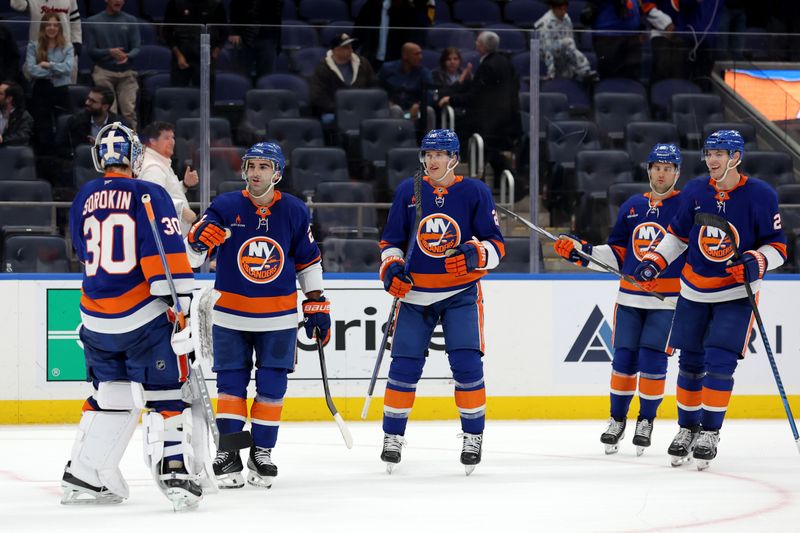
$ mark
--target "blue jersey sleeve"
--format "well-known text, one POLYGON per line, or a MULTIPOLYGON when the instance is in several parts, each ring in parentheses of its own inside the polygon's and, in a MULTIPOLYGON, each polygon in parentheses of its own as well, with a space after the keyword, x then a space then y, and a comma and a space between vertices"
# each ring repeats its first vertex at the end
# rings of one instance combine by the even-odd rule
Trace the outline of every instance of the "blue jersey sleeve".
POLYGON ((618 265, 622 265, 625 259, 631 235, 631 231, 627 222, 626 215, 631 206, 631 201, 627 199, 620 207, 616 221, 609 235, 607 242, 618 261, 618 265))
POLYGON ((310 215, 306 206, 302 205, 297 208, 297 217, 300 221, 295 227, 294 233, 292 237, 292 257, 294 258, 296 271, 300 271, 321 260, 321 256, 319 248, 314 238, 312 231, 310 215))
POLYGON ((473 217, 472 224, 476 234, 475 237, 482 241, 489 241, 496 249, 499 258, 504 257, 504 241, 497 218, 495 205, 489 189, 483 182, 476 181, 478 191, 476 208, 473 212, 473 217))
POLYGON ((776 192, 770 187, 765 185, 762 189, 761 200, 755 202, 755 212, 756 248, 766 245, 770 245, 778 251, 785 261, 787 256, 786 245, 786 237, 782 228, 778 204, 778 198, 776 192))

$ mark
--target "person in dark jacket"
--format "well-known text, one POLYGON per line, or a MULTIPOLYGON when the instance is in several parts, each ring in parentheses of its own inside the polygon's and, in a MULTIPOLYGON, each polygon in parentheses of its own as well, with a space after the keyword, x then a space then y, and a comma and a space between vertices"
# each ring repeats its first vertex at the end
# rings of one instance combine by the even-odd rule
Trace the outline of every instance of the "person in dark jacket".
POLYGON ((127 126, 126 121, 120 116, 110 111, 115 99, 114 94, 110 89, 104 86, 95 86, 90 90, 85 101, 85 108, 71 116, 68 120, 64 131, 60 131, 56 142, 59 155, 66 159, 72 159, 78 146, 83 144, 94 145, 96 136, 105 125, 116 122, 120 122, 127 126))
POLYGON ((338 90, 348 88, 368 88, 377 85, 377 79, 369 62, 353 51, 353 47, 358 45, 358 41, 346 33, 341 33, 334 38, 330 44, 330 48, 325 57, 317 66, 311 78, 311 102, 314 113, 321 117, 323 124, 332 124, 336 106, 336 99, 335 95, 338 90))
POLYGON ((34 126, 34 119, 25 109, 24 91, 20 85, 12 81, 2 81, 0 85, 0 146, 11 145, 28 145, 33 134, 34 126))
POLYGON ((166 6, 164 18, 164 38, 172 52, 171 79, 171 86, 200 86, 200 25, 209 25, 212 66, 211 87, 214 88, 214 65, 225 39, 225 27, 228 22, 224 7, 220 0, 169 0, 166 6))
POLYGON ((228 40, 240 53, 240 60, 245 70, 245 74, 253 77, 253 81, 266 74, 272 73, 275 69, 275 64, 280 48, 282 13, 284 0, 232 0, 230 4, 230 25, 228 40))

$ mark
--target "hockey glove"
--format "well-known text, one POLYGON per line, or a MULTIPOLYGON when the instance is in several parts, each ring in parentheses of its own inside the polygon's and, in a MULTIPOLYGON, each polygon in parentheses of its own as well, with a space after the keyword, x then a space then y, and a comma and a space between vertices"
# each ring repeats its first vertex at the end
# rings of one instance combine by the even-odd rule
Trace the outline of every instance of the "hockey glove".
POLYGON ((659 275, 667 266, 666 260, 664 258, 661 254, 653 251, 649 251, 643 256, 642 260, 633 273, 633 277, 639 281, 649 282, 655 280, 659 275))
POLYGON ((737 283, 751 283, 764 277, 767 269, 767 262, 766 257, 761 252, 750 250, 741 255, 739 260, 729 263, 726 271, 733 276, 737 283))
POLYGON ((486 248, 480 241, 474 240, 470 240, 446 252, 445 267, 446 271, 457 276, 463 276, 479 268, 485 268, 488 260, 488 254, 486 248))
POLYGON ((187 239, 189 244, 194 251, 201 253, 221 244, 225 241, 226 237, 225 229, 218 225, 218 224, 203 217, 196 223, 192 227, 189 232, 187 239))
POLYGON ((572 234, 562 234, 553 244, 555 252, 564 259, 570 262, 575 263, 583 267, 587 266, 589 261, 578 254, 576 250, 577 249, 590 256, 592 252, 592 245, 572 234))
POLYGON ((304 317, 304 326, 306 334, 309 338, 314 338, 314 332, 316 328, 319 328, 320 335, 323 345, 327 344, 330 338, 330 332, 331 322, 329 313, 330 311, 330 302, 323 297, 317 300, 313 299, 305 299, 302 304, 302 309, 304 317))
POLYGON ((405 264, 404 260, 396 256, 392 256, 383 261, 380 270, 380 278, 383 282, 385 290, 391 295, 397 298, 403 298, 411 289, 413 285, 413 279, 410 274, 405 272, 405 264))

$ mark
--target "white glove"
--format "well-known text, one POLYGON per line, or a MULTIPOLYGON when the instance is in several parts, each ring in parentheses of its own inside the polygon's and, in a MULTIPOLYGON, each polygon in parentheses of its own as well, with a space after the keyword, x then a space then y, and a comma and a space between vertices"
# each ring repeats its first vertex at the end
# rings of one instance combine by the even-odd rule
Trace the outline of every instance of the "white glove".
POLYGON ((171 341, 172 348, 176 355, 184 355, 192 353, 194 350, 194 340, 191 334, 191 328, 190 324, 191 318, 186 318, 186 325, 183 330, 177 331, 173 330, 171 341))

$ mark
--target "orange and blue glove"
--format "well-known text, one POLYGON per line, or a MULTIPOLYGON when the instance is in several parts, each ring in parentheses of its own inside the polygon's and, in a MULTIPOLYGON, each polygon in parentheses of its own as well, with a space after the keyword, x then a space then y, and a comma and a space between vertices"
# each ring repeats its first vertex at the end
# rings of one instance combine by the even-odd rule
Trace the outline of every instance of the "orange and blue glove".
POLYGON ((633 277, 639 281, 648 282, 655 280, 667 266, 667 263, 665 259, 661 254, 654 251, 650 251, 645 253, 640 263, 633 272, 633 277))
POLYGON ((764 277, 767 269, 767 261, 765 256, 761 252, 750 250, 743 253, 739 260, 731 262, 726 268, 726 271, 733 276, 737 283, 751 283, 764 277))
POLYGON ((303 301, 302 305, 302 309, 304 317, 304 326, 306 334, 310 339, 314 339, 315 329, 319 327, 319 332, 323 345, 327 344, 330 338, 331 321, 330 316, 330 303, 323 295, 316 299, 309 298, 303 301))
POLYGON ((591 255, 592 251, 592 245, 576 236, 572 234, 562 234, 553 244, 555 252, 564 259, 570 262, 575 263, 583 267, 587 266, 589 261, 578 254, 576 248, 579 246, 580 251, 587 255, 591 255))
POLYGON ((488 260, 488 253, 485 247, 480 241, 474 240, 470 240, 446 252, 445 269, 448 273, 454 274, 458 277, 463 276, 477 269, 486 267, 488 260))
POLYGON ((226 233, 225 229, 216 223, 203 217, 196 223, 192 226, 187 237, 187 241, 193 250, 200 253, 222 244, 226 238, 226 233))
POLYGON ((380 269, 380 278, 383 282, 385 290, 391 295, 397 298, 403 298, 411 289, 413 285, 413 279, 411 275, 405 271, 405 261, 397 256, 392 256, 386 258, 382 263, 380 269))

